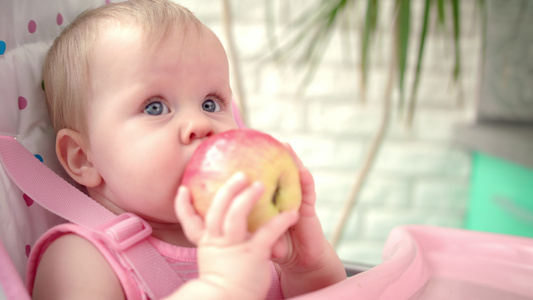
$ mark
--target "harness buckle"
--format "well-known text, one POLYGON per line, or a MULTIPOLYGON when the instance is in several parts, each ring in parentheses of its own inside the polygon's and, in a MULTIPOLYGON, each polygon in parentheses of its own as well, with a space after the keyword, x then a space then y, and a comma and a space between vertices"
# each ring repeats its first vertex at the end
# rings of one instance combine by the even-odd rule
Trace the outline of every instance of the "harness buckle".
POLYGON ((129 213, 122 213, 108 222, 98 227, 97 235, 99 235, 116 250, 124 251, 149 237, 152 232, 151 226, 144 220, 135 214, 129 213))

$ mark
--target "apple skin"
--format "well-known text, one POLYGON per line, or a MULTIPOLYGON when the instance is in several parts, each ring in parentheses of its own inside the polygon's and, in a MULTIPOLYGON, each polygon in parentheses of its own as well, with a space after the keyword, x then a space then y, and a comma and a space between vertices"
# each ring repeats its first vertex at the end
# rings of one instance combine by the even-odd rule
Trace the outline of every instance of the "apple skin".
POLYGON ((189 188, 194 206, 198 213, 204 217, 215 195, 222 185, 232 176, 239 171, 245 174, 250 181, 259 181, 263 183, 265 188, 264 194, 255 205, 248 218, 248 231, 254 232, 273 217, 283 211, 297 210, 300 206, 302 197, 298 167, 288 150, 278 141, 270 135, 251 129, 234 129, 211 136, 200 144, 189 161, 182 178, 182 184, 189 188))

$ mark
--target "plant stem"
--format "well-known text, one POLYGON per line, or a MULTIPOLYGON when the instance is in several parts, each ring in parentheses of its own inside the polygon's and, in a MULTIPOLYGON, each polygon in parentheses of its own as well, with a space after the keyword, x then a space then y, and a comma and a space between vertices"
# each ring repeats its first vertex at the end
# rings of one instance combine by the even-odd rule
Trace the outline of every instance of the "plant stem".
POLYGON ((340 241, 348 220, 351 214, 366 180, 373 166, 376 157, 382 145, 384 139, 387 133, 390 121, 393 85, 394 79, 394 74, 397 66, 395 60, 397 43, 393 42, 394 46, 391 49, 391 59, 394 61, 389 65, 389 69, 387 83, 383 99, 382 116, 378 130, 372 141, 370 148, 363 162, 363 165, 360 171, 357 175, 353 186, 341 212, 341 216, 335 227, 330 239, 330 243, 336 249, 340 241))
POLYGON ((223 27, 227 42, 227 46, 226 49, 229 60, 232 66, 231 71, 233 75, 234 99, 239 107, 242 119, 244 124, 249 124, 247 118, 247 111, 246 98, 242 80, 239 57, 233 34, 233 23, 231 5, 231 0, 222 0, 222 13, 223 27))

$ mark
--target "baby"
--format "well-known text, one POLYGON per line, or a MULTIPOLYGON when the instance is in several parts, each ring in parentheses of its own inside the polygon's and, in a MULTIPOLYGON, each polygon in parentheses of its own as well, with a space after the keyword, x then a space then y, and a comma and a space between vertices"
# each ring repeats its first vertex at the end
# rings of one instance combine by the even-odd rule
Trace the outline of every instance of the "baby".
MULTIPOLYGON (((247 215, 264 190, 262 183, 252 182, 239 172, 229 179, 218 192, 205 218, 201 218, 192 206, 189 191, 180 184, 183 171, 191 155, 202 141, 210 136, 236 127, 231 107, 232 93, 229 82, 227 56, 218 38, 185 8, 164 0, 139 0, 106 5, 82 14, 61 33, 48 53, 44 68, 44 81, 49 112, 56 132, 56 151, 60 162, 70 177, 82 186, 90 197, 116 214, 127 212, 135 214, 147 221, 154 230, 149 241, 185 282, 168 299, 258 299, 296 296, 328 286, 347 278, 342 263, 325 238, 315 211, 315 194, 312 176, 294 154, 300 169, 302 196, 302 205, 299 211, 281 214, 252 234, 247 231, 247 215)), ((76 230, 59 226, 37 248, 40 253, 33 253, 29 268, 30 288, 34 299, 143 299, 148 297, 130 273, 118 264, 108 250, 76 230)))

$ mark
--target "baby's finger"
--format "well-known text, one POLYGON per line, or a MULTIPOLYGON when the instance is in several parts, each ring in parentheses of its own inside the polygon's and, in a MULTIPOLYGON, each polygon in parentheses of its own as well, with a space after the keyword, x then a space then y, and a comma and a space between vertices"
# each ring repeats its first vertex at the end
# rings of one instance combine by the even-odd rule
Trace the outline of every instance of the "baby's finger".
MULTIPOLYGON (((309 170, 304 166, 302 161, 296 154, 292 148, 289 143, 284 143, 284 146, 288 149, 297 165, 299 170, 301 188, 302 190, 302 208, 307 210, 307 206, 311 205, 312 210, 314 210, 314 206, 316 201, 316 197, 314 180, 309 170)), ((307 214, 307 212, 304 213, 307 214)))
POLYGON ((309 205, 313 207, 314 207, 316 200, 316 196, 315 185, 314 180, 311 173, 308 171, 309 170, 305 168, 300 171, 300 181, 302 192, 302 205, 309 205))
POLYGON ((298 211, 288 211, 280 214, 276 216, 267 223, 261 227, 257 231, 252 238, 260 247, 272 248, 276 242, 286 231, 298 221, 298 211))
POLYGON ((240 241, 248 235, 248 218, 254 206, 261 197, 264 192, 264 185, 260 182, 255 182, 240 193, 229 207, 226 218, 224 222, 224 233, 232 242, 236 242, 240 241))
POLYGON ((202 217, 198 215, 191 202, 191 198, 188 189, 184 186, 180 186, 177 193, 174 206, 176 215, 186 236, 192 243, 197 244, 199 240, 203 230, 203 222, 202 217))
POLYGON ((283 263, 285 258, 288 257, 289 249, 289 243, 290 237, 286 236, 288 237, 282 237, 275 242, 272 248, 271 255, 271 259, 276 263, 283 263))
POLYGON ((205 225, 208 232, 214 236, 221 236, 223 227, 222 225, 226 215, 229 206, 233 200, 248 184, 248 180, 243 172, 238 172, 231 177, 219 190, 216 194, 205 216, 205 225))

